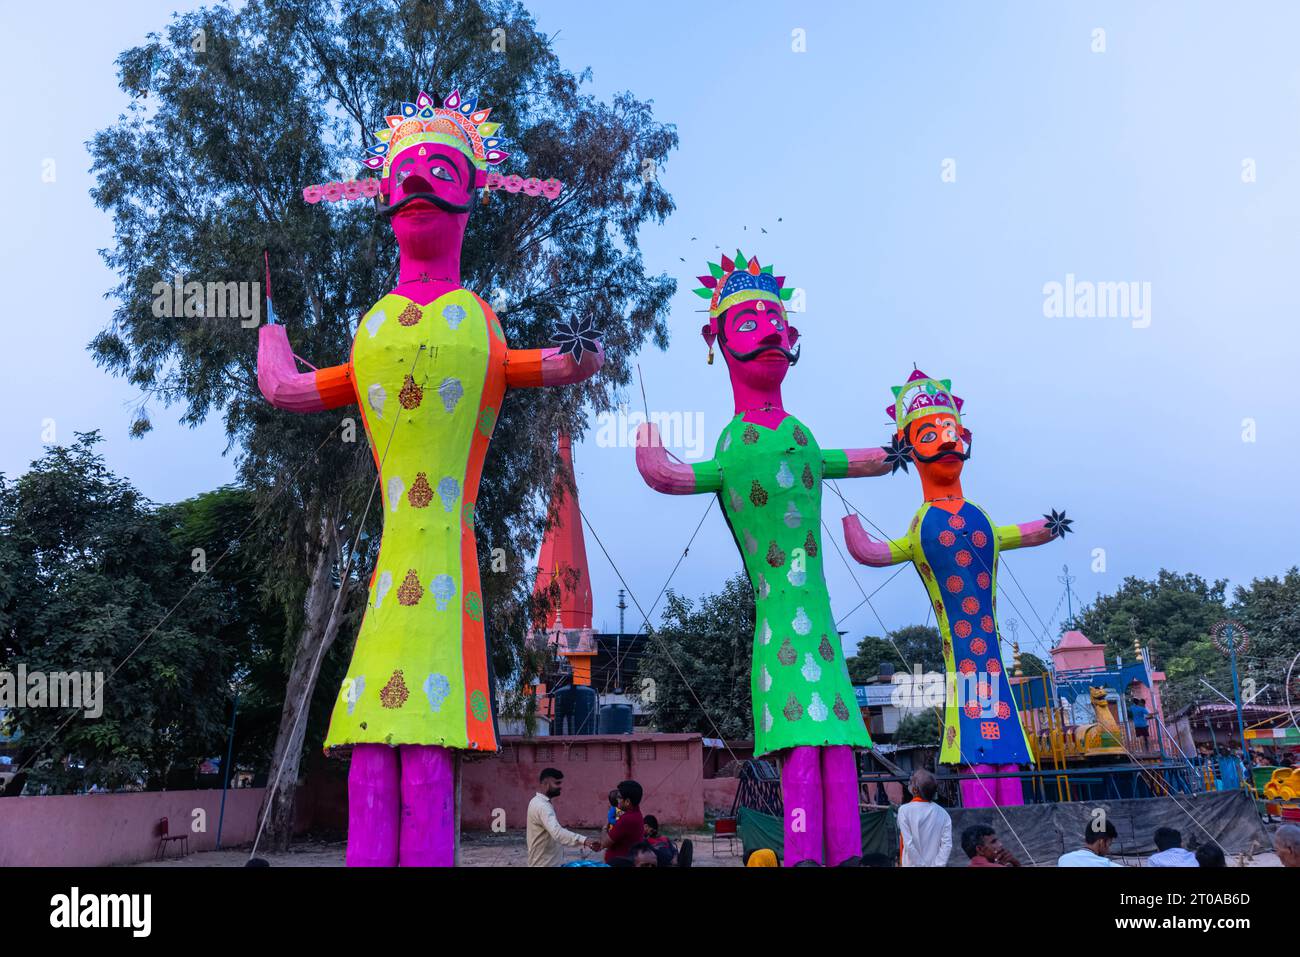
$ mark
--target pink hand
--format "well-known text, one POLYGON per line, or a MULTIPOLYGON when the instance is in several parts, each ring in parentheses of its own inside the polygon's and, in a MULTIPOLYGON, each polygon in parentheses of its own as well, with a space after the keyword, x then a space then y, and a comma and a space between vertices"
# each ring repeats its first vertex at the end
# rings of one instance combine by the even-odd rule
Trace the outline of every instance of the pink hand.
POLYGON ((695 490, 696 485, 694 469, 679 462, 672 461, 662 443, 657 426, 652 423, 639 425, 636 436, 636 462, 638 470, 648 485, 657 491, 667 494, 692 494, 695 490))
POLYGON ((850 553, 858 563, 876 567, 884 567, 894 563, 892 552, 889 545, 885 542, 876 540, 865 531, 857 515, 845 515, 842 520, 846 544, 850 553))
POLYGON ((542 350, 542 385, 547 386, 566 385, 584 381, 596 373, 603 366, 604 356, 603 345, 597 341, 597 349, 595 353, 584 351, 581 360, 575 361, 571 355, 561 355, 557 347, 549 347, 542 350))

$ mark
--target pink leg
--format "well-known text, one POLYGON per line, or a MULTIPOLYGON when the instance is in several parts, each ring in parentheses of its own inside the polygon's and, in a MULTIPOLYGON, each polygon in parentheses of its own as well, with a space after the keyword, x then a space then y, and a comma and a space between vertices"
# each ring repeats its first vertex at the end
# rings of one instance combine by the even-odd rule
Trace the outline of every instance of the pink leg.
POLYGON ((401 749, 401 797, 400 866, 455 866, 454 752, 437 746, 404 745, 401 749))
MULTIPOLYGON (((998 789, 996 779, 988 779, 981 777, 981 779, 964 780, 960 782, 963 807, 989 807, 998 805, 998 789)), ((989 764, 963 766, 964 773, 974 773, 982 776, 996 773, 996 766, 989 764)))
MULTIPOLYGON (((1024 801, 1022 782, 1019 778, 1000 778, 997 782, 997 804, 1003 807, 1023 805, 1024 801)), ((1020 770, 1019 765, 1015 764, 1005 764, 997 766, 998 773, 1015 773, 1020 770)))
POLYGON ((810 746, 800 746, 790 750, 782 765, 781 778, 784 809, 784 866, 793 866, 804 860, 812 860, 820 864, 824 864, 823 835, 823 802, 819 748, 810 746))
POLYGON ((862 851, 857 764, 852 748, 848 746, 821 747, 821 767, 824 796, 824 812, 826 855, 825 861, 828 866, 835 866, 852 857, 861 857, 862 851))
POLYGON ((391 867, 397 865, 400 810, 398 750, 384 745, 360 744, 353 747, 348 783, 349 829, 346 851, 346 865, 352 867, 391 867))

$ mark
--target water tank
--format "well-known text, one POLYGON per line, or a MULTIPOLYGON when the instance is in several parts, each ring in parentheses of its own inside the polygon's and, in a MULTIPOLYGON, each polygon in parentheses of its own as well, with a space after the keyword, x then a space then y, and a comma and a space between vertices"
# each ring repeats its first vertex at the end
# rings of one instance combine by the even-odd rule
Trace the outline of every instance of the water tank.
POLYGON ((569 726, 565 733, 576 735, 593 735, 597 733, 597 692, 589 686, 573 686, 572 690, 572 712, 568 719, 569 726))
POLYGON ((565 720, 573 714, 574 701, 573 696, 574 687, 567 685, 556 690, 553 695, 553 716, 557 724, 561 729, 560 733, 566 733, 562 730, 565 720))
POLYGON ((633 712, 631 704, 619 703, 612 703, 601 706, 599 716, 599 733, 603 735, 608 734, 630 734, 633 730, 633 712))

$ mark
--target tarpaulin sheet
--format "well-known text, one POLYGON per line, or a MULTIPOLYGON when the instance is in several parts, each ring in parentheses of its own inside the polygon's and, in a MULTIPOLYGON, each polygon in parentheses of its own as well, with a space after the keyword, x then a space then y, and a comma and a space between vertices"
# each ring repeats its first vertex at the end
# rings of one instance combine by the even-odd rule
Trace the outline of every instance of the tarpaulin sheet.
MULTIPOLYGON (((738 830, 745 855, 757 849, 766 848, 773 850, 779 859, 783 859, 783 821, 779 818, 743 807, 738 810, 738 830)), ((868 810, 861 813, 863 854, 883 854, 896 861, 898 850, 898 841, 895 808, 884 810, 868 810)))
POLYGON ((1171 827, 1182 834, 1184 846, 1191 847, 1215 841, 1228 853, 1263 851, 1271 846, 1252 798, 1242 790, 1170 797, 1034 804, 1015 807, 948 809, 953 821, 953 849, 948 866, 968 866, 969 860, 961 848, 961 832, 977 822, 992 826, 1005 847, 1023 864, 1054 865, 1061 854, 1081 848, 1085 826, 1096 808, 1103 808, 1118 832, 1118 839, 1112 846, 1111 855, 1142 859, 1156 852, 1152 837, 1158 827, 1171 827))

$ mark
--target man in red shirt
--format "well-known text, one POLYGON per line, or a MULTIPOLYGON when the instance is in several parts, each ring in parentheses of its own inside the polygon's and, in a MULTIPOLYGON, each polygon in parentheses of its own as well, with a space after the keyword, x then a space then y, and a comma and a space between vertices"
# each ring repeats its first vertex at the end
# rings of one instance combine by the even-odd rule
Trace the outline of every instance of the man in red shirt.
POLYGON ((602 846, 606 848, 605 861, 608 865, 618 858, 628 858, 634 845, 644 841, 644 820, 639 808, 643 793, 642 786, 636 781, 628 780, 620 783, 617 787, 618 795, 618 809, 622 812, 616 821, 600 838, 602 846))
POLYGON ((986 824, 977 824, 966 828, 962 834, 962 847, 970 859, 969 867, 1016 867, 1020 864, 1001 843, 993 828, 986 824))

